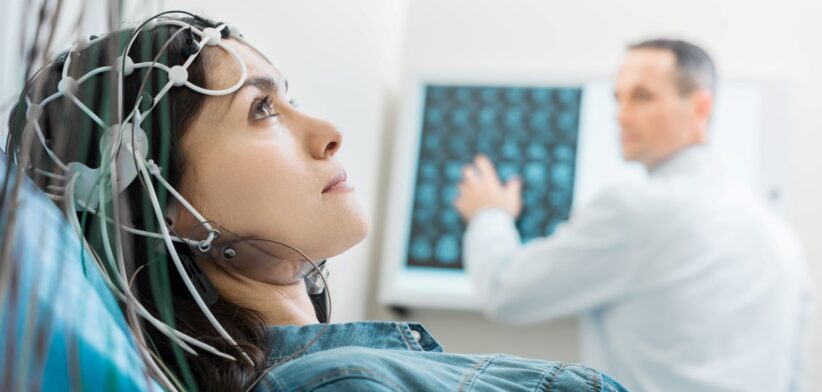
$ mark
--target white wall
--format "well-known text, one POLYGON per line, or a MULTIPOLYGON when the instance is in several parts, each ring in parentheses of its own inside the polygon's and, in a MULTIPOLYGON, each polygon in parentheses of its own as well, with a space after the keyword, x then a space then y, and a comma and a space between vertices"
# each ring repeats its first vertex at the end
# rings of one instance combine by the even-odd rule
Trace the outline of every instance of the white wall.
MULTIPOLYGON (((790 175, 785 205, 787 218, 803 239, 816 286, 822 288, 822 206, 822 158, 818 151, 822 144, 822 99, 819 94, 822 87, 822 3, 811 1, 791 1, 763 4, 740 0, 720 1, 697 0, 685 2, 641 0, 598 1, 594 0, 562 1, 528 0, 513 1, 491 0, 416 0, 409 3, 401 75, 445 71, 469 70, 510 74, 514 72, 541 73, 611 75, 627 43, 652 36, 674 36, 696 41, 714 54, 722 78, 780 79, 789 84, 793 98, 789 116, 793 121, 780 130, 788 140, 790 175)), ((423 321, 454 351, 506 351, 526 355, 569 360, 578 359, 577 336, 570 319, 528 328, 506 328, 469 314, 426 311, 415 312, 412 318, 423 321)), ((822 367, 822 328, 817 324, 813 370, 822 367)), ((390 316, 372 302, 370 316, 390 316)), ((822 389, 822 372, 813 372, 817 389, 822 389)))
MULTIPOLYGON (((661 2, 652 0, 582 1, 422 0, 406 1, 352 0, 341 2, 313 0, 296 2, 284 0, 236 4, 219 1, 176 0, 167 2, 167 7, 200 10, 217 19, 236 23, 288 76, 303 108, 336 122, 347 135, 341 156, 358 185, 361 200, 374 214, 375 227, 370 239, 332 263, 335 321, 395 317, 377 305, 374 299, 380 239, 384 201, 380 196, 387 185, 387 166, 401 79, 409 73, 437 70, 492 72, 513 72, 610 75, 619 61, 626 42, 657 35, 674 35, 699 42, 714 54, 723 77, 783 79, 793 87, 792 124, 783 130, 790 146, 790 181, 786 204, 788 218, 804 240, 816 283, 822 287, 822 227, 822 212, 817 201, 822 199, 822 159, 816 150, 822 143, 822 100, 817 92, 822 85, 822 52, 818 40, 822 35, 822 6, 813 2, 782 2, 778 6, 754 5, 742 0, 722 1, 661 2)), ((415 311, 412 317, 425 323, 453 351, 505 351, 523 355, 568 360, 578 359, 576 321, 564 320, 528 327, 510 327, 487 321, 475 314, 439 311, 415 311)), ((822 336, 817 335, 816 358, 822 358, 822 336)), ((817 374, 816 385, 822 385, 822 374, 817 374)))
MULTIPOLYGON (((822 154, 817 153, 822 144, 822 100, 818 91, 822 88, 822 2, 786 1, 771 5, 754 5, 745 0, 669 2, 649 0, 579 1, 518 0, 393 0, 323 0, 235 2, 212 0, 167 0, 164 7, 199 11, 218 20, 233 22, 285 73, 303 109, 335 122, 347 136, 340 155, 357 187, 360 200, 373 214, 375 226, 370 239, 331 262, 335 321, 395 317, 377 305, 374 299, 382 224, 389 155, 400 82, 407 73, 437 70, 492 72, 513 72, 610 75, 628 42, 655 35, 674 35, 700 42, 715 55, 723 77, 780 78, 792 84, 795 101, 791 111, 792 124, 783 130, 790 143, 790 191, 786 204, 788 218, 803 239, 817 286, 822 288, 822 178, 822 154)), ((579 359, 576 321, 568 319, 527 327, 509 327, 485 320, 477 314, 441 311, 415 311, 411 317, 425 323, 450 351, 507 353, 571 361, 579 359)), ((822 335, 817 328, 815 369, 822 367, 822 335)), ((815 372, 815 385, 822 389, 822 372, 815 372)))

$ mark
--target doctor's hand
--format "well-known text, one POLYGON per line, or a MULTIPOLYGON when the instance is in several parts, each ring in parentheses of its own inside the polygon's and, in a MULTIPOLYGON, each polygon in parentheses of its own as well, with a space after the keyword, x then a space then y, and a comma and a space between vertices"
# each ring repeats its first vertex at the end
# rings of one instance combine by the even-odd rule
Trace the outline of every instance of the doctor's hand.
POLYGON ((519 178, 510 179, 507 183, 502 184, 491 161, 482 154, 475 158, 474 164, 466 165, 463 170, 463 179, 459 186, 459 195, 454 202, 454 205, 467 223, 477 212, 485 208, 493 207, 500 208, 517 218, 522 210, 521 191, 522 183, 519 178))

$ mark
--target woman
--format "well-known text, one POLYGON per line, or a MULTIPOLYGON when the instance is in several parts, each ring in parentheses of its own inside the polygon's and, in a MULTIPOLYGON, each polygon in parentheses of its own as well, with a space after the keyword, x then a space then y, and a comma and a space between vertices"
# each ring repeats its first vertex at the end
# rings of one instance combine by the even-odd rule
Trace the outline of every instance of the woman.
POLYGON ((32 77, 11 116, 7 151, 61 206, 83 236, 122 303, 150 364, 158 357, 154 375, 170 389, 245 390, 622 390, 618 383, 593 370, 579 366, 501 356, 448 354, 421 325, 380 321, 329 325, 321 260, 338 255, 363 239, 369 230, 366 216, 353 198, 353 187, 335 156, 341 146, 342 135, 332 124, 299 111, 288 96, 288 85, 283 75, 231 27, 190 15, 182 18, 163 15, 138 27, 79 42, 32 77))

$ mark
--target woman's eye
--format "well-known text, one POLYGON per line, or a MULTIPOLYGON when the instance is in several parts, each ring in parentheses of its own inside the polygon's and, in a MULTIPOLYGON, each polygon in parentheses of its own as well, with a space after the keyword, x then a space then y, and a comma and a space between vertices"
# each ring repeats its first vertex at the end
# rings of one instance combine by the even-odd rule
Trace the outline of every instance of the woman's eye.
POLYGON ((270 117, 274 117, 279 114, 273 109, 273 100, 271 97, 267 97, 261 100, 260 100, 255 103, 251 114, 251 118, 255 120, 262 120, 270 117))

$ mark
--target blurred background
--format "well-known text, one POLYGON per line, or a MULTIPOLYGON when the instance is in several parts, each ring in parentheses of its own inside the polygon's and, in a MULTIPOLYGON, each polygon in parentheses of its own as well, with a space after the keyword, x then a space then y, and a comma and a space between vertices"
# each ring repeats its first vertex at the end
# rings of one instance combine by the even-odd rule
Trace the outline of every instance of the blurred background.
MULTIPOLYGON (((476 312, 441 309, 407 309, 407 314, 397 313, 378 300, 386 228, 393 223, 386 220, 394 140, 401 127, 399 113, 408 94, 406 82, 412 75, 474 73, 478 74, 581 75, 592 78, 611 79, 628 43, 656 36, 685 38, 705 48, 714 56, 721 80, 777 80, 788 90, 784 126, 767 131, 778 136, 785 149, 779 152, 785 172, 781 212, 802 239, 815 286, 822 287, 822 99, 822 1, 797 1, 757 4, 741 0, 672 2, 634 0, 561 2, 540 0, 345 0, 259 1, 171 0, 160 2, 124 2, 127 18, 136 21, 164 9, 184 9, 234 24, 284 72, 301 109, 334 122, 346 136, 340 156, 357 188, 358 196, 371 215, 374 227, 368 239, 331 262, 334 322, 368 319, 413 319, 426 325, 448 350, 459 352, 505 352, 531 357, 568 361, 579 361, 579 337, 575 318, 524 327, 491 322, 476 312)), ((14 45, 2 44, 0 48, 2 107, 5 116, 8 100, 18 92, 21 72, 14 45)), ((817 323, 811 369, 822 369, 822 330, 817 323)), ((13 23, 2 26, 5 43, 15 42, 20 26, 13 23)), ((99 33, 104 23, 88 16, 83 34, 99 33)), ((822 390, 822 372, 812 370, 812 390, 822 390)), ((94 0, 82 8, 77 0, 77 11, 95 15, 94 0)), ((21 1, 12 0, 7 10, 12 16, 20 12, 21 1)), ((764 144, 762 154, 768 154, 769 145, 764 144)), ((66 35, 63 48, 73 39, 66 35)))

